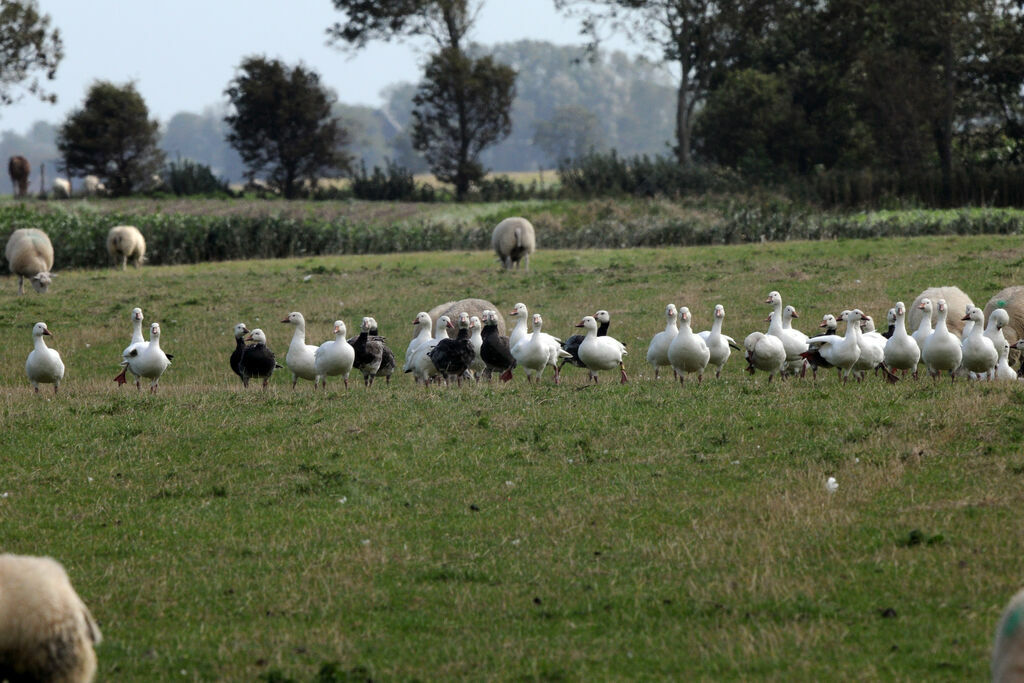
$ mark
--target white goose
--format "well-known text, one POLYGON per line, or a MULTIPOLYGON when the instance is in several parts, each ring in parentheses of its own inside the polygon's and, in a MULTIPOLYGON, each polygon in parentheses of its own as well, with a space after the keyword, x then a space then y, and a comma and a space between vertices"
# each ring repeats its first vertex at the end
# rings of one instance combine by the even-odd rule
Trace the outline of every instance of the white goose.
POLYGON ((918 345, 923 354, 924 343, 932 333, 932 327, 931 320, 933 305, 930 299, 924 297, 918 307, 923 313, 918 328, 912 333, 912 337, 918 345))
MULTIPOLYGON (((128 346, 122 352, 122 372, 114 380, 120 385, 126 383, 126 378, 127 366, 126 361, 133 349, 137 349, 140 351, 149 343, 143 338, 142 325, 144 318, 141 308, 137 307, 132 309, 131 315, 132 329, 133 330, 131 340, 128 346)), ((139 388, 140 377, 136 376, 135 379, 137 388, 139 388)))
MULTIPOLYGON (((936 380, 942 372, 948 371, 952 381, 955 381, 955 370, 960 366, 962 358, 962 352, 960 340, 948 330, 946 323, 947 313, 947 306, 944 298, 937 301, 938 315, 935 328, 925 341, 922 351, 922 358, 931 376, 936 380)), ((925 307, 923 302, 920 307, 925 307)))
POLYGON ((972 323, 971 331, 966 339, 962 343, 962 366, 968 372, 989 377, 993 375, 999 358, 999 354, 992 339, 985 336, 983 322, 984 315, 982 309, 972 306, 963 320, 972 323))
POLYGON ((299 378, 316 382, 315 353, 318 347, 313 345, 305 344, 305 320, 303 315, 297 311, 291 313, 280 322, 292 324, 294 328, 293 335, 285 359, 285 363, 293 378, 292 387, 294 391, 299 378))
POLYGON ((345 323, 341 320, 335 320, 333 328, 335 336, 334 341, 327 341, 320 345, 314 353, 314 368, 315 372, 314 389, 319 384, 322 388, 326 389, 325 380, 326 376, 342 376, 345 388, 348 389, 348 379, 355 360, 355 348, 347 342, 347 329, 345 323))
POLYGON ((514 346, 527 336, 528 310, 524 303, 516 303, 509 315, 516 318, 516 324, 508 337, 510 349, 516 347, 514 346))
POLYGON ((138 377, 144 377, 151 380, 150 391, 154 394, 158 387, 160 377, 170 364, 170 360, 160 347, 160 337, 161 331, 159 323, 152 323, 150 329, 150 337, 148 345, 144 348, 136 348, 131 351, 126 361, 128 365, 128 371, 138 377))
POLYGON ((414 355, 419 345, 424 343, 431 339, 432 327, 432 320, 429 314, 421 311, 413 321, 413 325, 417 328, 417 332, 409 344, 405 353, 405 361, 403 367, 403 372, 411 372, 413 368, 414 355))
POLYGON ((561 340, 548 334, 542 332, 543 319, 541 315, 533 314, 533 333, 524 338, 510 350, 518 365, 525 369, 528 383, 535 375, 539 383, 544 369, 549 365, 553 366, 555 373, 554 383, 559 384, 560 378, 557 363, 560 358, 567 358, 572 356, 561 348, 561 340))
POLYGON ((1004 340, 1000 349, 994 379, 999 380, 1018 381, 1017 372, 1009 365, 1008 356, 1010 344, 1004 340))
POLYGON ((697 373, 699 384, 702 380, 703 373, 709 361, 710 353, 707 345, 702 337, 692 332, 690 310, 685 306, 679 309, 678 315, 680 326, 679 332, 670 344, 668 354, 672 367, 682 384, 686 373, 697 373))
POLYGON ((786 352, 782 340, 775 336, 756 331, 747 336, 744 341, 745 355, 748 364, 747 373, 754 374, 755 370, 761 370, 769 373, 769 384, 776 373, 782 378, 787 362, 786 352))
POLYGON ((671 365, 668 356, 668 348, 678 333, 677 310, 674 304, 668 303, 665 310, 666 325, 664 330, 655 334, 650 343, 647 353, 646 359, 652 366, 654 370, 654 378, 658 380, 660 368, 671 365))
POLYGON ((886 338, 876 331, 873 320, 869 315, 862 313, 861 328, 862 332, 858 339, 860 354, 853 367, 854 371, 858 373, 857 377, 858 381, 863 380, 867 371, 881 369, 885 372, 886 380, 893 382, 899 379, 884 366, 886 338))
POLYGON ((39 393, 39 383, 53 384, 55 394, 64 375, 65 368, 58 352, 46 346, 43 336, 52 336, 45 322, 38 322, 33 327, 32 331, 34 348, 29 354, 25 366, 26 374, 35 392, 39 393))
POLYGON ((905 324, 906 308, 902 301, 898 301, 893 309, 895 318, 893 335, 887 340, 884 349, 884 357, 886 365, 892 370, 901 370, 904 375, 909 371, 913 371, 913 376, 917 378, 917 369, 920 357, 920 349, 914 339, 908 335, 905 324))
POLYGON ((831 365, 840 369, 845 384, 861 353, 860 339, 861 333, 861 328, 860 324, 863 314, 858 308, 851 311, 844 311, 839 318, 846 321, 847 327, 843 336, 832 334, 813 337, 808 340, 808 344, 811 350, 816 350, 819 355, 831 365))
POLYGON ((480 351, 483 342, 482 337, 482 326, 481 319, 476 316, 470 316, 470 332, 471 330, 470 342, 475 354, 470 367, 474 377, 479 381, 480 376, 486 368, 486 365, 480 356, 480 351))
POLYGON ((783 307, 781 295, 778 291, 771 291, 764 302, 773 305, 773 313, 770 318, 770 323, 767 333, 780 339, 783 343, 787 357, 787 367, 790 372, 798 372, 803 370, 806 362, 801 354, 808 350, 807 336, 797 331, 783 329, 783 307))
POLYGON ((721 328, 724 320, 725 312, 723 305, 719 304, 714 307, 712 330, 699 332, 699 336, 706 342, 710 353, 709 365, 716 366, 716 379, 720 376, 721 371, 731 354, 731 347, 737 348, 734 339, 721 333, 721 328))
POLYGON ((448 315, 441 315, 435 323, 434 336, 418 346, 414 353, 412 361, 412 372, 417 382, 428 384, 433 378, 439 374, 437 369, 429 355, 440 340, 449 338, 446 333, 449 328, 456 329, 448 315))
POLYGON ((597 384, 598 380, 597 372, 601 370, 610 370, 618 366, 620 370, 620 383, 627 383, 628 379, 622 358, 627 353, 624 345, 616 339, 610 336, 597 337, 598 324, 596 319, 591 316, 586 316, 575 326, 584 328, 586 332, 584 339, 581 343, 578 351, 580 359, 588 369, 592 380, 597 384))
POLYGON ((1002 343, 1007 341, 1002 330, 1010 321, 1009 313, 1004 308, 995 308, 989 315, 984 332, 985 336, 992 340, 998 351, 1002 343))

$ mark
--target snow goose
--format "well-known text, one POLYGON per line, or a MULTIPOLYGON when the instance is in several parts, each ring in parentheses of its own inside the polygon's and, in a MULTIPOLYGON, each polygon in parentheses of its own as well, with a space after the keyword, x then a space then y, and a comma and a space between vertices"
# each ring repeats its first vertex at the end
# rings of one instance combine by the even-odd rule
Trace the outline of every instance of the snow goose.
POLYGON ((858 381, 863 380, 867 371, 874 370, 883 370, 888 381, 892 382, 899 381, 897 377, 886 368, 884 364, 886 339, 875 330, 873 319, 869 315, 862 313, 861 320, 861 333, 858 339, 858 343, 860 347, 860 354, 852 369, 856 372, 858 381))
POLYGON ((923 298, 918 307, 923 313, 918 326, 916 330, 912 333, 912 337, 918 345, 922 352, 926 341, 932 333, 932 315, 933 303, 929 298, 923 298))
MULTIPOLYGON (((667 353, 674 338, 678 335, 677 310, 674 304, 670 303, 666 305, 665 314, 666 324, 664 330, 654 335, 648 348, 646 359, 653 366, 655 379, 659 378, 660 367, 672 366, 667 353)), ((579 336, 582 343, 583 335, 573 335, 569 341, 579 336)))
MULTIPOLYGON (((242 375, 239 364, 241 357, 245 349, 245 337, 250 331, 244 323, 239 323, 234 326, 235 347, 230 357, 229 362, 232 371, 242 379, 242 375)), ((243 386, 247 384, 243 378, 243 386)))
POLYGON ((571 356, 562 349, 560 339, 542 332, 543 318, 538 314, 534 314, 532 319, 533 323, 533 332, 511 348, 511 353, 517 361, 517 365, 525 369, 528 383, 535 374, 539 384, 541 380, 543 371, 549 365, 553 366, 555 373, 554 383, 558 384, 560 380, 557 362, 561 358, 566 358, 571 356))
POLYGON ((769 319, 770 323, 767 333, 780 339, 786 350, 788 371, 794 373, 803 370, 806 361, 801 355, 808 350, 807 337, 798 331, 785 329, 783 325, 783 308, 781 294, 777 291, 771 291, 764 302, 773 306, 773 312, 769 319))
POLYGON ((782 340, 775 336, 756 331, 747 336, 744 341, 745 355, 748 365, 746 371, 753 375, 756 369, 769 372, 769 383, 777 372, 781 379, 787 362, 786 352, 782 340))
POLYGON ((968 322, 972 324, 969 336, 962 342, 962 365, 966 371, 979 375, 992 376, 998 361, 999 354, 992 339, 984 335, 983 310, 972 305, 965 317, 965 330, 968 322))
POLYGON ((333 327, 335 339, 324 342, 314 352, 314 369, 315 373, 314 388, 319 384, 321 388, 326 389, 325 381, 327 376, 341 376, 346 390, 348 386, 348 380, 355 358, 355 350, 347 341, 347 328, 343 320, 335 320, 333 327))
POLYGON ((54 392, 56 395, 60 383, 63 378, 65 369, 59 353, 54 349, 48 348, 43 338, 45 336, 52 336, 45 322, 38 322, 33 327, 32 332, 34 349, 29 353, 25 367, 26 374, 35 392, 39 393, 39 383, 54 384, 54 392))
POLYGON ((450 377, 455 377, 457 382, 461 386, 461 378, 469 369, 475 356, 470 337, 471 317, 465 312, 459 313, 458 333, 454 339, 448 338, 441 339, 428 354, 437 371, 444 378, 446 383, 450 382, 450 377))
POLYGON ((148 345, 143 348, 137 347, 131 350, 127 359, 128 371, 137 377, 144 377, 151 380, 150 391, 156 393, 160 377, 170 364, 170 360, 160 347, 160 335, 161 331, 159 323, 152 323, 150 329, 150 337, 148 345))
POLYGON ((999 380, 1006 380, 1015 381, 1018 379, 1017 372, 1009 365, 1008 358, 1010 344, 1004 340, 1001 346, 994 375, 994 379, 999 380))
POLYGON ((992 340, 993 343, 998 350, 1002 342, 1008 341, 1004 335, 1003 330, 1010 322, 1010 315, 1004 308, 997 308, 992 310, 988 317, 984 332, 985 336, 992 340))
POLYGON ((920 357, 920 349, 914 339, 908 335, 905 324, 906 314, 906 307, 902 301, 898 301, 893 309, 895 318, 893 334, 886 342, 884 349, 884 358, 886 366, 893 370, 901 370, 904 375, 909 371, 913 371, 913 376, 917 378, 917 369, 920 357))
MULTIPOLYGON (((586 367, 579 358, 578 353, 579 346, 582 342, 585 335, 579 334, 573 334, 563 342, 562 347, 566 352, 570 354, 570 358, 564 358, 559 365, 559 371, 567 363, 583 368, 586 367)), ((593 316, 599 324, 597 335, 606 337, 610 323, 610 315, 608 311, 602 309, 597 311, 593 316)))
POLYGON ((480 355, 480 351, 483 343, 482 332, 482 322, 480 317, 474 315, 470 317, 470 343, 473 349, 474 355, 473 359, 470 364, 470 369, 476 381, 478 382, 486 366, 480 355))
MULTIPOLYGON (((834 367, 818 352, 817 347, 813 349, 809 347, 808 353, 803 356, 812 370, 812 379, 816 380, 816 376, 818 368, 829 368, 834 367)), ((822 335, 832 335, 836 334, 838 323, 835 316, 827 313, 823 315, 819 328, 823 329, 822 335)))
POLYGON ((315 354, 318 347, 305 343, 305 320, 303 315, 297 311, 291 313, 280 322, 291 324, 294 329, 292 338, 285 359, 286 368, 292 373, 292 387, 294 391, 299 378, 314 382, 314 389, 316 385, 317 375, 315 365, 315 354))
POLYGON ((419 346, 414 353, 412 371, 417 381, 427 384, 438 374, 437 369, 430 358, 429 353, 443 339, 448 339, 447 328, 455 328, 450 319, 447 315, 442 315, 435 324, 435 332, 433 337, 419 346))
POLYGON ((887 331, 881 334, 887 340, 892 338, 895 333, 896 321, 895 307, 889 309, 887 312, 887 331))
POLYGON ((861 354, 860 340, 861 332, 860 321, 864 315, 858 308, 851 311, 844 311, 839 317, 847 323, 844 336, 839 336, 834 334, 811 337, 808 341, 809 353, 816 349, 818 354, 831 365, 841 369, 844 384, 861 354))
MULTIPOLYGON (((384 376, 387 384, 390 384, 390 379, 396 367, 396 359, 394 354, 386 342, 386 338, 380 335, 378 322, 371 316, 370 321, 369 337, 371 341, 378 341, 381 345, 381 363, 379 368, 374 377, 384 376)), ((370 379, 370 386, 373 382, 373 376, 370 379)))
POLYGON ((417 315, 413 322, 416 332, 413 338, 410 342, 405 353, 405 360, 403 366, 403 372, 407 373, 413 371, 413 364, 415 353, 419 346, 431 339, 433 330, 433 321, 431 317, 427 312, 421 311, 417 315))
MULTIPOLYGON (((131 316, 132 327, 133 331, 130 343, 122 352, 122 371, 114 380, 119 385, 126 383, 127 364, 125 362, 133 348, 143 348, 148 344, 143 337, 142 326, 144 317, 141 308, 136 307, 132 309, 131 316)), ((139 387, 139 378, 135 377, 137 388, 139 387)))
POLYGON ((524 303, 516 303, 509 315, 516 318, 516 323, 512 331, 508 336, 510 348, 514 348, 527 334, 527 324, 528 310, 524 303))
POLYGON ((710 352, 709 365, 716 366, 716 378, 720 377, 721 371, 731 354, 730 348, 739 348, 736 344, 734 339, 721 333, 721 329, 725 315, 724 305, 716 304, 713 313, 713 322, 711 330, 702 331, 698 334, 706 343, 710 352))
POLYGON ((579 348, 579 357, 589 370, 590 376, 594 383, 598 382, 597 372, 601 370, 610 370, 618 366, 620 370, 620 383, 627 383, 628 379, 622 358, 627 353, 624 345, 616 339, 610 336, 597 337, 598 323, 593 316, 585 316, 577 326, 586 329, 585 337, 579 348))
POLYGON ((922 358, 931 376, 936 380, 942 372, 948 371, 952 381, 955 381, 955 370, 960 366, 962 358, 962 351, 960 341, 955 335, 950 332, 946 324, 947 308, 944 298, 937 301, 938 317, 934 329, 925 341, 922 351, 922 358))
POLYGON ((701 336, 693 333, 691 326, 691 315, 688 307, 683 306, 678 310, 679 331, 669 346, 668 354, 672 367, 679 379, 680 383, 684 383, 685 374, 696 372, 699 384, 702 380, 703 373, 709 361, 710 353, 707 345, 701 336))
POLYGON ((516 365, 516 359, 512 356, 508 338, 499 334, 497 312, 489 309, 484 312, 484 325, 481 331, 482 341, 480 352, 480 356, 485 365, 485 375, 490 381, 491 372, 498 371, 502 380, 507 381, 512 378, 512 370, 516 365))
POLYGON ((266 389, 270 378, 276 368, 281 367, 276 362, 276 356, 267 344, 267 339, 262 329, 256 327, 246 339, 250 344, 245 347, 239 361, 239 370, 243 385, 247 388, 250 378, 263 378, 262 387, 266 389))

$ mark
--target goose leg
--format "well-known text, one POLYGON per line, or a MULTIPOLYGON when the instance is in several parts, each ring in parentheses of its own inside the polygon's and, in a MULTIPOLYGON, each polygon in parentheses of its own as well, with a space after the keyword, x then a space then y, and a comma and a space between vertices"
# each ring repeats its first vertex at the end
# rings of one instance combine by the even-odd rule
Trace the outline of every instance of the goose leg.
POLYGON ((624 367, 624 363, 620 362, 620 367, 621 375, 620 384, 624 384, 628 382, 628 378, 624 367))

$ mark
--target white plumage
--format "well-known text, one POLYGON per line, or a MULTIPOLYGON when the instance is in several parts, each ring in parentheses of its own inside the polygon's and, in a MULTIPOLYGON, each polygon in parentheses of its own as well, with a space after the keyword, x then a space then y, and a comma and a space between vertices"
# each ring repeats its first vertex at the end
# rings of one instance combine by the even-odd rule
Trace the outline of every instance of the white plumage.
MULTIPOLYGON (((731 346, 735 345, 735 339, 721 333, 721 329, 724 321, 725 314, 724 305, 718 304, 714 307, 712 330, 700 331, 699 336, 705 341, 710 353, 709 364, 716 367, 716 378, 720 376, 721 371, 731 355, 731 346)), ((793 309, 788 305, 786 309, 793 309)))
POLYGON ((707 345, 702 337, 693 333, 691 326, 691 316, 688 307, 683 306, 678 312, 679 324, 679 332, 671 342, 668 353, 671 364, 681 383, 684 382, 685 375, 689 373, 696 373, 698 377, 698 383, 702 381, 703 373, 711 356, 707 345))
POLYGON ((561 348, 561 340, 542 331, 543 320, 541 315, 533 314, 533 332, 511 348, 511 352, 519 367, 525 369, 528 382, 532 381, 533 375, 540 382, 544 369, 549 365, 553 367, 555 372, 554 382, 558 384, 560 380, 557 364, 559 358, 568 358, 572 356, 561 348))
POLYGON ((972 306, 966 316, 972 324, 970 332, 961 345, 962 357, 962 363, 965 370, 980 375, 993 375, 998 360, 999 354, 992 339, 985 335, 983 324, 983 310, 972 306))
POLYGON ((622 358, 627 352, 625 346, 616 339, 610 336, 597 337, 598 324, 596 319, 591 316, 586 316, 575 326, 584 328, 586 332, 584 339, 581 343, 578 352, 580 359, 588 369, 592 380, 598 382, 597 371, 614 369, 617 365, 620 369, 620 382, 624 384, 628 379, 622 358))
POLYGON ((911 370, 916 378, 918 364, 920 357, 920 349, 915 340, 908 335, 906 328, 906 307, 902 301, 898 301, 894 307, 895 325, 893 334, 887 341, 884 348, 884 356, 886 365, 893 370, 900 370, 905 373, 911 370))
POLYGON ((521 303, 516 303, 509 315, 516 318, 516 323, 508 338, 510 349, 515 347, 527 334, 527 319, 529 314, 526 305, 521 303))
POLYGON ((653 367, 655 380, 659 377, 660 368, 671 365, 668 355, 669 346, 678 333, 677 310, 674 304, 670 303, 666 305, 665 314, 666 324, 664 330, 654 335, 648 348, 646 359, 653 367))
MULTIPOLYGON (((786 330, 783 323, 783 307, 781 295, 778 291, 771 291, 764 302, 773 305, 773 311, 767 333, 780 339, 786 351, 788 371, 795 373, 804 369, 805 360, 801 355, 808 350, 807 337, 800 332, 792 329, 786 330)), ((795 309, 791 309, 791 317, 797 317, 795 309)))
POLYGON ((304 316, 298 311, 291 313, 280 322, 291 324, 294 329, 292 338, 285 359, 286 366, 291 373, 293 379, 292 388, 295 389, 299 378, 316 382, 315 353, 318 347, 313 345, 305 344, 305 337, 306 328, 304 316))
POLYGON ((32 331, 34 348, 28 355, 25 368, 28 378, 35 391, 39 393, 39 383, 53 384, 55 395, 66 370, 59 354, 55 349, 47 348, 43 336, 52 336, 45 322, 38 322, 33 327, 32 331))
POLYGON ((152 323, 150 329, 150 338, 148 344, 143 348, 136 347, 130 351, 126 360, 128 371, 138 377, 144 377, 151 380, 150 391, 154 394, 158 387, 160 378, 170 364, 170 360, 160 346, 160 339, 161 329, 159 323, 152 323))
POLYGON ((775 374, 782 376, 787 360, 786 352, 782 340, 775 336, 756 331, 747 336, 744 341, 745 355, 748 365, 747 371, 751 374, 756 370, 761 370, 769 373, 769 383, 775 374))
POLYGON ((847 380, 861 354, 860 338, 861 334, 860 322, 863 316, 859 308, 852 311, 844 311, 839 318, 846 321, 847 327, 843 336, 832 334, 813 337, 808 340, 809 349, 816 349, 820 356, 830 364, 843 371, 843 382, 847 380))
POLYGON ((403 368, 403 372, 411 372, 413 368, 413 362, 416 349, 422 344, 431 339, 432 325, 432 320, 430 316, 427 312, 419 312, 413 322, 413 325, 417 328, 417 332, 407 347, 403 368))
POLYGON ((946 301, 941 299, 937 302, 938 316, 934 329, 925 341, 922 351, 922 358, 933 379, 937 379, 942 372, 946 371, 950 373, 951 380, 955 380, 954 371, 960 366, 962 358, 962 350, 960 340, 948 330, 946 323, 947 313, 946 301))
POLYGON ((347 390, 349 376, 355 360, 355 350, 347 341, 347 329, 345 323, 341 320, 335 320, 333 328, 336 339, 322 343, 314 353, 314 367, 315 373, 314 388, 319 383, 321 387, 325 389, 325 377, 330 376, 341 376, 347 390))

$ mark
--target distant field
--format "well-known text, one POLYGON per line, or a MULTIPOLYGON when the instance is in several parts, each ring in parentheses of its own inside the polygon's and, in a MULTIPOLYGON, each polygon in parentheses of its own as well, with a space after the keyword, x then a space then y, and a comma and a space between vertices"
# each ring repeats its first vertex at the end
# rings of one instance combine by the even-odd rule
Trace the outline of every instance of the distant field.
POLYGON ((342 674, 383 680, 438 679, 598 680, 603 679, 982 680, 998 612, 1020 585, 1024 539, 1019 528, 1024 452, 1024 387, 929 380, 840 385, 834 376, 780 383, 746 375, 734 355, 719 381, 654 382, 643 358, 650 335, 663 328, 664 304, 689 305, 701 330, 717 302, 727 307, 725 331, 738 339, 765 325, 765 294, 776 288, 800 311, 799 326, 810 332, 823 313, 857 305, 880 317, 896 298, 909 302, 925 286, 956 284, 982 304, 1001 287, 1024 282, 1024 247, 1019 236, 992 235, 815 241, 681 248, 541 250, 529 276, 500 273, 491 253, 472 251, 241 261, 128 270, 63 270, 49 295, 16 297, 13 277, 0 278, 0 453, 0 515, 5 551, 57 556, 102 626, 99 680, 311 680, 326 663, 342 674), (583 372, 568 368, 563 386, 523 382, 424 390, 402 374, 387 386, 291 390, 284 372, 275 375, 270 392, 244 391, 226 366, 235 322, 263 327, 282 358, 290 335, 280 320, 292 309, 305 312, 312 342, 320 343, 339 315, 353 330, 362 315, 374 314, 401 359, 416 311, 469 295, 490 299, 505 313, 519 300, 545 316, 545 330, 566 337, 580 316, 604 307, 612 313, 611 334, 627 343, 630 384, 586 385, 583 372), (176 355, 156 397, 112 383, 135 304, 163 326, 164 346, 176 355), (33 395, 23 374, 31 323, 46 320, 70 370, 60 395, 33 395), (833 496, 823 486, 828 475, 840 482, 833 496))

